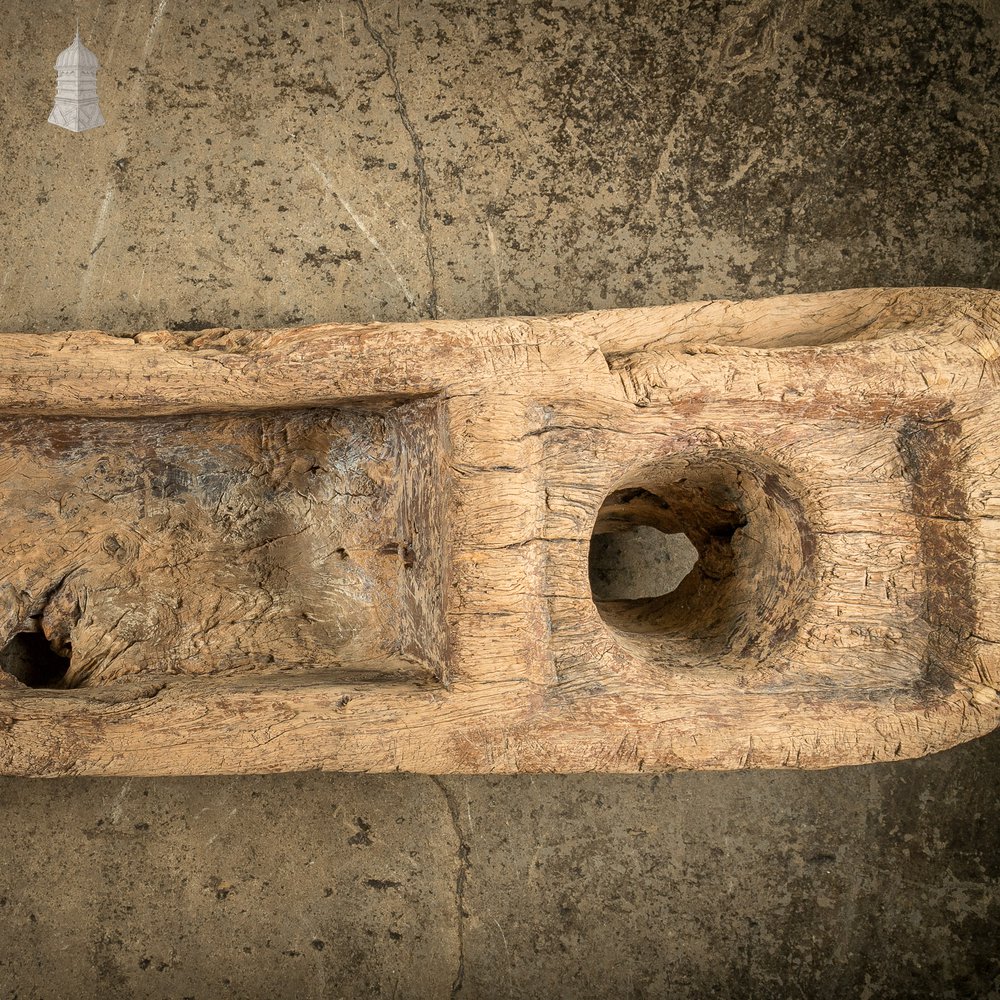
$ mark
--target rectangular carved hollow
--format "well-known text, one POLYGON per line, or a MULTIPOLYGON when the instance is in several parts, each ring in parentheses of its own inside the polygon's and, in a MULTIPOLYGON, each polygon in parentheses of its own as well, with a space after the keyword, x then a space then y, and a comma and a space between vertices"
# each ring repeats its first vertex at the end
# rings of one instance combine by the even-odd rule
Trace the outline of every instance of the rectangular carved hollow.
POLYGON ((436 493, 425 488, 439 466, 438 405, 432 400, 415 400, 377 408, 251 411, 245 414, 162 416, 123 421, 109 418, 29 417, 0 419, 4 464, 0 487, 0 517, 5 527, 0 558, 7 569, 0 587, 0 666, 32 687, 92 687, 147 673, 206 676, 267 675, 293 670, 351 675, 434 677, 443 662, 441 515, 436 493))
POLYGON ((959 289, 869 289, 740 303, 718 302, 551 317, 196 333, 0 335, 0 772, 39 775, 257 772, 314 768, 454 772, 830 766, 920 755, 969 739, 999 723, 1000 455, 1000 294, 959 289))

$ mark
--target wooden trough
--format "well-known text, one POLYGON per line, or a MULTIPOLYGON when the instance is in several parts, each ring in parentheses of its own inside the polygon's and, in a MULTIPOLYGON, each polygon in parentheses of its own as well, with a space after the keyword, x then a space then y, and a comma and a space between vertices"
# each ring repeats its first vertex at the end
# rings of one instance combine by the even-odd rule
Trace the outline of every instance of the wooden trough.
POLYGON ((980 735, 999 724, 1000 630, 1000 292, 947 289, 867 289, 735 303, 722 301, 552 317, 189 333, 0 335, 0 772, 27 775, 146 775, 303 770, 485 772, 832 766, 919 756, 980 735), (621 538, 644 539, 630 558, 641 562, 651 530, 688 539, 698 560, 675 589, 657 594, 629 589, 637 566, 615 566, 621 538))

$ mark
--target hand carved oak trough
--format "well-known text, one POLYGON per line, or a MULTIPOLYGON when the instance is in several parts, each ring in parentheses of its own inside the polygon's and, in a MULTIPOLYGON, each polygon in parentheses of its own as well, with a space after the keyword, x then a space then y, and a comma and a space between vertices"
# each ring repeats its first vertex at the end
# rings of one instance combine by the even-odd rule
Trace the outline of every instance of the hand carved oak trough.
POLYGON ((1000 723, 1000 399, 1000 293, 944 289, 868 289, 737 303, 725 301, 567 316, 113 337, 99 332, 0 336, 0 772, 31 775, 223 773, 312 769, 461 772, 828 766, 918 756, 982 734, 1000 723), (648 532, 687 536, 697 560, 675 590, 650 594, 615 585, 614 552, 648 532))

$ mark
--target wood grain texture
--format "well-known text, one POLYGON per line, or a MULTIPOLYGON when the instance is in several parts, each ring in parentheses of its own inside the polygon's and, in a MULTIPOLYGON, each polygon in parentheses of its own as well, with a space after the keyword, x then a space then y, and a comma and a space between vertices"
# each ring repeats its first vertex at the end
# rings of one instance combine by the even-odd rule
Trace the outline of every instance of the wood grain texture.
POLYGON ((918 756, 978 736, 1000 724, 1000 479, 1000 293, 959 289, 866 289, 735 303, 723 301, 553 317, 110 336, 94 331, 0 338, 0 772, 36 775, 232 773, 311 769, 475 772, 828 766, 918 756), (591 537, 641 526, 688 537, 699 557, 675 590, 655 597, 595 601, 589 578, 591 537))

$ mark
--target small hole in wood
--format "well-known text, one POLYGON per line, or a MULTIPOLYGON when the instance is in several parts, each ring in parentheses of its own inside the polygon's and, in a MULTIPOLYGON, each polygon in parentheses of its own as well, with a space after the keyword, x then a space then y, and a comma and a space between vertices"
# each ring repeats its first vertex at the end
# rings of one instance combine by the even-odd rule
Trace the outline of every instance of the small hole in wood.
POLYGON ((16 633, 0 651, 0 668, 30 688, 49 688, 60 687, 70 665, 71 647, 67 644, 64 648, 65 652, 57 653, 41 631, 16 633))

